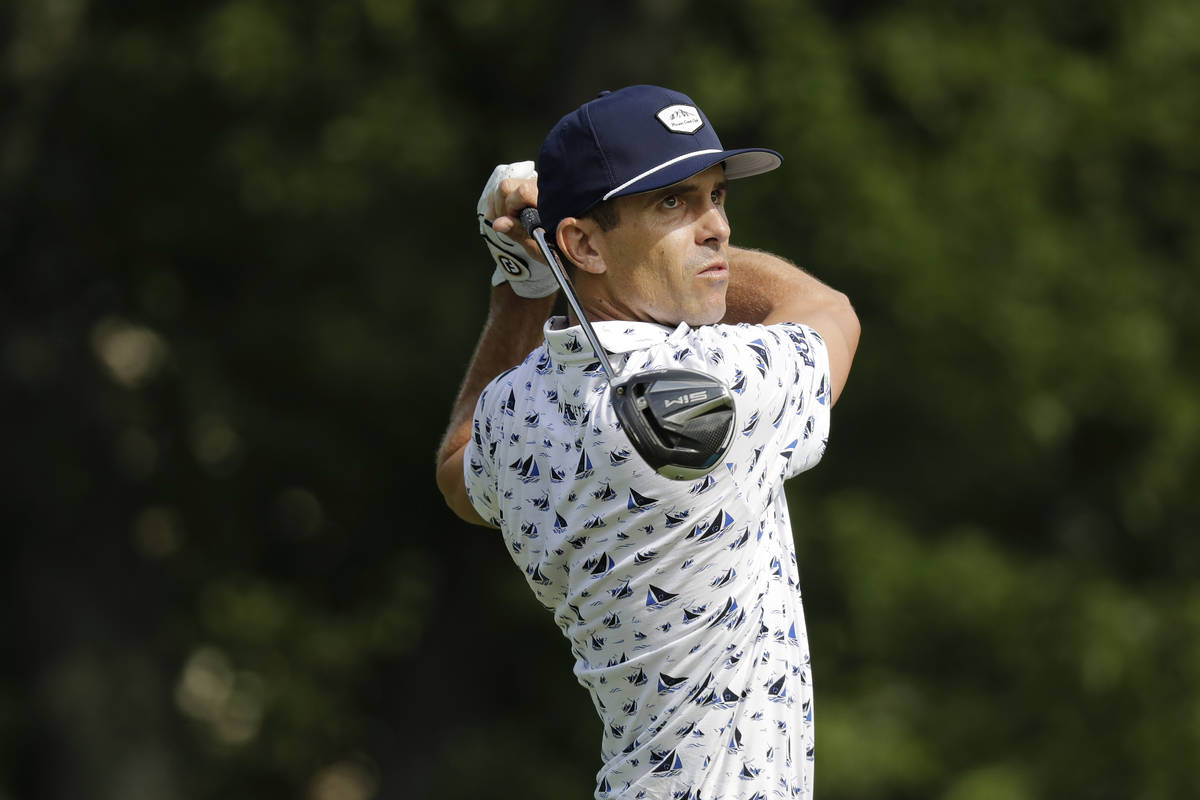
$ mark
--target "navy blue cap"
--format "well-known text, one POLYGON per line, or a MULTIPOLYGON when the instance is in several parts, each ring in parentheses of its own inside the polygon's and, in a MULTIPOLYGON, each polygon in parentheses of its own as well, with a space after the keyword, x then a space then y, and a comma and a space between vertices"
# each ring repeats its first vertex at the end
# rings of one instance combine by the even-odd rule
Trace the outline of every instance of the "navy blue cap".
POLYGON ((561 220, 570 216, 579 217, 603 200, 654 190, 676 183, 724 161, 726 179, 737 179, 773 170, 783 162, 777 151, 761 148, 725 149, 705 115, 687 95, 657 86, 639 85, 604 93, 563 117, 550 131, 541 148, 537 162, 539 195, 538 207, 545 229, 553 234, 561 220))

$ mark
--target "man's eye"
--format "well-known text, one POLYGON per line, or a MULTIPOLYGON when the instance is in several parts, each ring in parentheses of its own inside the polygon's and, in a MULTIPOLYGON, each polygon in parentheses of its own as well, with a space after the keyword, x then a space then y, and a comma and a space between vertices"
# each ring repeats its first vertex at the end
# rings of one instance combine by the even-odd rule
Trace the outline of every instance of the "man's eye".
POLYGON ((662 199, 662 204, 664 208, 673 209, 679 206, 679 201, 678 196, 670 195, 662 199))
POLYGON ((711 195, 711 199, 714 205, 722 205, 725 197, 723 190, 714 190, 711 195))

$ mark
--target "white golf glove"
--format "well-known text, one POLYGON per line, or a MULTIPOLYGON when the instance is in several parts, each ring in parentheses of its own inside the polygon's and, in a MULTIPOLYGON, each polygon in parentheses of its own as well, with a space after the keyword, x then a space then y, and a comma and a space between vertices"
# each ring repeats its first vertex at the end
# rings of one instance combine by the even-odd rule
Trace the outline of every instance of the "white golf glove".
POLYGON ((480 233, 496 264, 492 279, 493 287, 507 280, 516 294, 528 298, 541 298, 552 294, 560 287, 549 267, 540 260, 531 258, 522 246, 507 236, 494 230, 486 218, 490 208, 490 200, 502 181, 509 178, 524 179, 538 177, 532 160, 510 164, 498 165, 489 178, 477 203, 477 211, 480 233))

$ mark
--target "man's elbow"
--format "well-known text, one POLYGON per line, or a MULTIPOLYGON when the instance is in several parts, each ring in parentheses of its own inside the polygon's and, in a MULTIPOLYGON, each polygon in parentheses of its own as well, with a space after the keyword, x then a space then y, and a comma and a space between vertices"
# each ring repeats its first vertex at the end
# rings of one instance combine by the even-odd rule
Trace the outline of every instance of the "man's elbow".
POLYGON ((841 292, 837 292, 835 303, 836 312, 840 322, 839 326, 846 344, 850 356, 852 359, 856 351, 861 333, 861 325, 858 317, 848 296, 841 292))
POLYGON ((461 519, 469 523, 487 527, 491 527, 476 511, 467 492, 462 472, 462 452, 460 451, 439 462, 436 478, 438 487, 448 508, 461 519))
POLYGON ((437 485, 447 506, 458 516, 462 516, 461 511, 464 499, 469 506, 469 500, 466 496, 465 485, 461 472, 462 466, 461 454, 455 453, 439 461, 436 476, 437 485))
POLYGON ((836 404, 846 384, 857 349, 861 332, 861 324, 848 297, 844 293, 836 292, 826 311, 833 321, 833 327, 837 335, 836 339, 826 339, 830 362, 831 394, 830 405, 836 404))

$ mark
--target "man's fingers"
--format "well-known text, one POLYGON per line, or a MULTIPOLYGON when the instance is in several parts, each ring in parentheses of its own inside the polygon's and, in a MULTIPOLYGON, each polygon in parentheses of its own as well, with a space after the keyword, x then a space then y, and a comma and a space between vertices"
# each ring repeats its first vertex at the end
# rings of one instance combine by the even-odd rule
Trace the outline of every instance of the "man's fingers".
POLYGON ((506 179, 501 181, 493 200, 497 217, 502 216, 516 216, 524 207, 536 206, 538 196, 536 179, 506 179))
POLYGON ((486 183, 477 203, 477 212, 484 220, 493 221, 501 217, 514 216, 519 209, 509 207, 509 197, 515 193, 523 205, 528 205, 536 202, 536 173, 534 161, 525 161, 511 164, 501 164, 496 166, 486 183))
POLYGON ((538 192, 535 181, 510 179, 501 182, 494 201, 496 215, 492 222, 493 229, 516 240, 529 238, 529 234, 519 222, 519 212, 525 208, 537 205, 538 192))
POLYGON ((501 218, 505 216, 503 205, 503 197, 502 190, 498 187, 496 191, 488 198, 489 212, 487 216, 493 221, 493 228, 495 224, 501 218))

